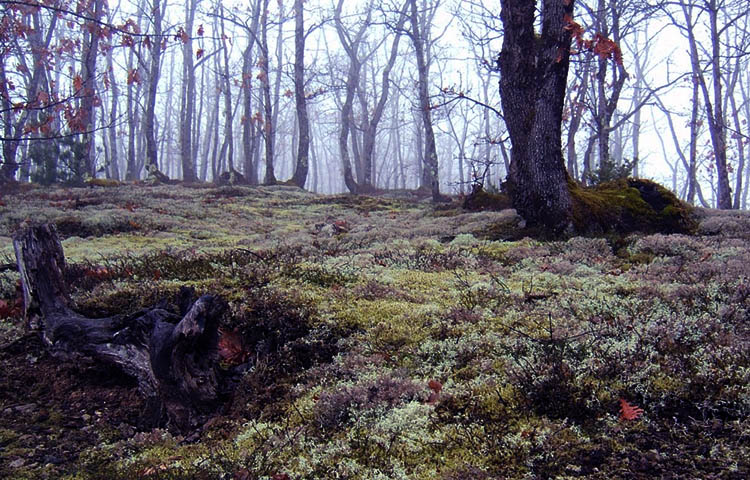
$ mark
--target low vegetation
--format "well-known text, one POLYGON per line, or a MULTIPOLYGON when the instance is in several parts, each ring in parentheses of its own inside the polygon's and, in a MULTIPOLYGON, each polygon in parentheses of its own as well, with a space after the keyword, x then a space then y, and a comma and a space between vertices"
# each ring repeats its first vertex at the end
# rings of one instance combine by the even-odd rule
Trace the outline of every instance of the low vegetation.
POLYGON ((143 406, 131 379, 97 366, 73 367, 50 357, 35 334, 26 332, 18 305, 17 274, 8 268, 0 272, 0 478, 314 479, 704 478, 739 479, 750 477, 750 214, 699 210, 689 215, 690 228, 682 233, 636 233, 546 241, 510 235, 491 238, 487 232, 518 231, 522 224, 513 211, 468 211, 459 202, 439 207, 414 199, 314 195, 292 187, 138 187, 127 185, 76 189, 26 189, 0 199, 0 264, 13 263, 11 235, 26 222, 47 221, 57 225, 69 264, 67 275, 78 310, 92 317, 132 311, 160 302, 175 310, 180 286, 221 295, 230 303, 220 343, 224 368, 237 374, 224 410, 193 434, 179 436, 166 425, 149 425, 138 417, 143 406))

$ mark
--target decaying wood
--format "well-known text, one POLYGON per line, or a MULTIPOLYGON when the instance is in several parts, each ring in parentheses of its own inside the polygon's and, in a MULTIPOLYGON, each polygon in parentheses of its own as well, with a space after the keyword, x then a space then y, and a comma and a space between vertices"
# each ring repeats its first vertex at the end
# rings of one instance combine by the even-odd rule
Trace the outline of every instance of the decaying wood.
MULTIPOLYGON (((170 426, 182 431, 187 431, 201 424, 220 404, 221 379, 218 368, 218 322, 226 307, 225 301, 216 296, 204 295, 190 305, 186 303, 183 317, 157 307, 132 314, 98 319, 87 318, 75 312, 64 280, 65 258, 53 224, 28 227, 17 234, 13 242, 22 284, 26 320, 39 324, 43 340, 53 355, 73 362, 85 357, 113 365, 137 380, 139 390, 148 400, 151 418, 166 418, 170 426)), ((192 293, 183 292, 183 296, 192 298, 192 293)))

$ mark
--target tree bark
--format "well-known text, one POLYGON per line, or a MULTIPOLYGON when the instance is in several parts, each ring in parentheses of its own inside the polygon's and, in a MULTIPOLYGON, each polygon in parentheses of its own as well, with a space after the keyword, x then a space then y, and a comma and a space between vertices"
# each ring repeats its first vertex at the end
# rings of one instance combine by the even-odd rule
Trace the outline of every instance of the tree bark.
POLYGON ((424 167, 429 179, 430 190, 434 202, 445 201, 445 197, 441 195, 439 187, 439 166, 432 120, 432 110, 428 90, 429 69, 425 50, 426 44, 425 32, 421 25, 418 14, 416 0, 410 0, 410 8, 411 38, 415 48, 418 76, 418 92, 420 111, 422 119, 425 138, 424 167))
POLYGON ((294 71, 295 97, 299 134, 298 148, 295 171, 291 181, 299 187, 304 188, 307 178, 309 166, 310 130, 305 90, 304 73, 304 61, 305 41, 303 0, 295 0, 294 4, 295 14, 295 54, 294 71))
POLYGON ((149 77, 144 124, 144 131, 146 143, 146 155, 147 169, 151 172, 158 169, 156 136, 155 129, 155 119, 156 97, 160 72, 160 66, 162 50, 162 0, 153 0, 151 12, 153 16, 154 36, 151 46, 151 52, 149 77))
POLYGON ((344 0, 338 0, 334 17, 337 33, 349 59, 349 65, 345 87, 345 99, 341 111, 341 128, 339 134, 339 148, 345 185, 350 192, 354 194, 360 193, 361 189, 354 174, 349 153, 349 139, 352 131, 353 109, 354 96, 359 83, 362 64, 359 55, 360 46, 370 20, 371 11, 368 10, 368 15, 352 38, 348 30, 342 22, 341 14, 344 0))
POLYGON ((255 0, 253 6, 252 21, 248 31, 250 39, 243 53, 243 70, 242 87, 244 119, 242 125, 242 143, 244 159, 244 175, 249 184, 254 185, 258 184, 257 164, 255 160, 259 146, 258 141, 258 131, 255 125, 253 106, 252 89, 253 75, 252 70, 254 66, 253 52, 255 44, 259 44, 258 33, 260 14, 261 0, 255 0))
MULTIPOLYGON (((406 2, 399 15, 399 19, 394 31, 394 37, 386 66, 382 73, 381 92, 371 118, 366 119, 363 142, 363 152, 364 184, 375 187, 376 183, 372 177, 372 173, 374 169, 374 153, 379 124, 382 118, 387 101, 390 89, 390 75, 397 59, 400 40, 406 18, 406 2)), ((368 109, 363 110, 363 116, 367 116, 368 109)))
POLYGON ((273 104, 271 98, 270 71, 270 60, 268 48, 268 10, 269 0, 264 0, 263 11, 261 18, 261 57, 259 63, 261 70, 261 81, 263 97, 264 117, 265 167, 264 183, 270 185, 275 184, 277 181, 274 170, 274 159, 275 127, 273 111, 273 104))
POLYGON ((557 233, 572 229, 572 200, 568 184, 570 180, 564 164, 561 143, 562 116, 569 62, 571 36, 567 28, 566 18, 572 19, 574 0, 542 0, 542 28, 539 36, 534 32, 536 3, 525 0, 502 0, 501 20, 504 26, 504 40, 498 61, 501 74, 500 88, 501 100, 512 147, 508 186, 514 208, 533 226, 541 226, 557 233))
POLYGON ((148 415, 156 421, 168 420, 169 426, 185 433, 199 425, 219 406, 223 379, 218 368, 218 322, 227 305, 219 297, 204 295, 192 304, 192 291, 186 289, 180 293, 184 312, 182 317, 157 307, 132 314, 99 319, 87 318, 73 311, 64 278, 65 262, 62 248, 53 225, 48 224, 28 228, 19 232, 13 240, 22 285, 26 316, 38 318, 43 340, 53 355, 67 361, 90 358, 116 367, 137 380, 139 391, 146 398, 151 409, 148 415))
POLYGON ((188 34, 188 39, 182 47, 183 51, 181 102, 182 108, 180 114, 180 149, 182 172, 182 177, 184 181, 189 183, 197 181, 197 177, 193 151, 196 146, 192 143, 193 116, 195 109, 195 96, 196 85, 193 54, 192 38, 195 14, 198 2, 197 0, 188 0, 185 4, 185 30, 188 34))

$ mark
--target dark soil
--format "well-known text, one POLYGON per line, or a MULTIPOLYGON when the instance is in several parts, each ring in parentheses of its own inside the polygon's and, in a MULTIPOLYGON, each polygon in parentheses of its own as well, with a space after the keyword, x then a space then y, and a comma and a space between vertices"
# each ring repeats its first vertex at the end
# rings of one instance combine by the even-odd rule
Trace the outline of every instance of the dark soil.
POLYGON ((104 441, 130 437, 135 433, 144 404, 133 381, 119 372, 92 364, 83 368, 54 358, 46 351, 37 334, 30 334, 0 348, 0 409, 0 478, 16 478, 26 467, 45 474, 36 478, 57 478, 70 471, 81 452, 104 441))

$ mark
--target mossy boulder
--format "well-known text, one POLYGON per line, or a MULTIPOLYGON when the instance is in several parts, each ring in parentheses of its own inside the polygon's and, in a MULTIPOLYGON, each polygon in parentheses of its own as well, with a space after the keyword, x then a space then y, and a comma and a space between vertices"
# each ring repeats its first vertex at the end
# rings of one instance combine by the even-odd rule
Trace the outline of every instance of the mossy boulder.
POLYGON ((653 233, 694 233, 697 229, 697 223, 692 217, 692 207, 678 199, 674 194, 664 187, 650 180, 629 178, 617 180, 586 188, 571 181, 570 189, 573 200, 573 217, 575 228, 578 232, 586 234, 609 233, 618 233, 622 234, 634 232, 653 233))

